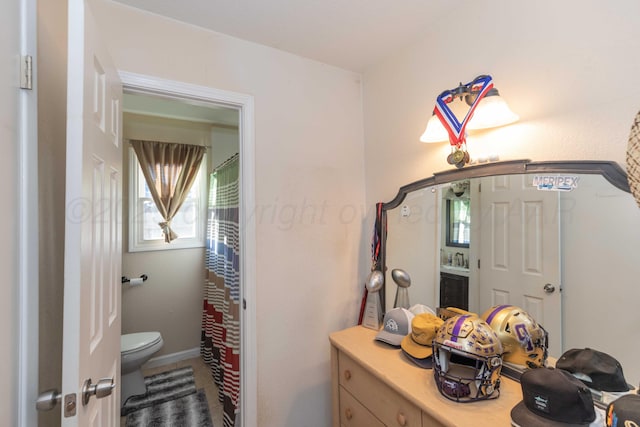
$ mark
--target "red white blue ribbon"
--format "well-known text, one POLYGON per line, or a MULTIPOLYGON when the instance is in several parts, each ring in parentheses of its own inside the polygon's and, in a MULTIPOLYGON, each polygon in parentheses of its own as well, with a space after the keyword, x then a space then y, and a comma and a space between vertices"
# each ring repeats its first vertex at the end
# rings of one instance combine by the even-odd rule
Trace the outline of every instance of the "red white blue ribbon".
POLYGON ((475 109, 483 97, 493 88, 492 77, 488 75, 478 77, 464 86, 472 85, 471 92, 478 92, 477 96, 473 103, 468 110, 464 118, 461 123, 447 104, 454 100, 455 94, 450 90, 445 91, 438 96, 436 100, 436 105, 434 109, 434 114, 436 114, 448 133, 451 146, 459 147, 465 142, 466 138, 465 129, 472 116, 475 109))

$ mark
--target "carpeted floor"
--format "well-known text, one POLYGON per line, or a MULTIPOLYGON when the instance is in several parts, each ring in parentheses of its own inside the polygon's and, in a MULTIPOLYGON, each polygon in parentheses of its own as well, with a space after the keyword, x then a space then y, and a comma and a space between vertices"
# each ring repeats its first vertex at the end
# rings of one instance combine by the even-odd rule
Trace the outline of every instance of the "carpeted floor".
POLYGON ((192 366, 188 366, 159 373, 145 377, 145 383, 147 387, 146 395, 133 396, 129 398, 121 409, 121 414, 126 416, 125 427, 132 427, 213 427, 206 394, 203 389, 197 390, 192 366))

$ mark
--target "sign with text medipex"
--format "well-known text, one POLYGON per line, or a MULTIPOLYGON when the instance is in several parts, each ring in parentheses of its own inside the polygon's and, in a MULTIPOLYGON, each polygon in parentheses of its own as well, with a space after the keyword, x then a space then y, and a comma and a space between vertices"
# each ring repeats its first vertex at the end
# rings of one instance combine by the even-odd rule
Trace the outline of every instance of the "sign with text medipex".
POLYGON ((547 175, 536 175, 533 180, 533 184, 538 190, 547 191, 570 191, 578 187, 579 177, 576 176, 560 175, 551 176, 547 175))

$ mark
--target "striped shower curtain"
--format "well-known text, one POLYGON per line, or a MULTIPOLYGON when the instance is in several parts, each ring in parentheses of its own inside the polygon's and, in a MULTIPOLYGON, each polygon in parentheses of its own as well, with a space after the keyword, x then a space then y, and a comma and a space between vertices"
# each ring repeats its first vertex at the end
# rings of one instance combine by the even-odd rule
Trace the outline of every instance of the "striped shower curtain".
POLYGON ((220 166, 211 174, 209 195, 206 254, 205 263, 206 273, 201 340, 201 353, 205 362, 210 366, 213 377, 219 389, 219 399, 223 406, 224 427, 233 427, 239 411, 240 373, 239 365, 240 357, 240 339, 239 244, 239 157, 235 155, 220 166))

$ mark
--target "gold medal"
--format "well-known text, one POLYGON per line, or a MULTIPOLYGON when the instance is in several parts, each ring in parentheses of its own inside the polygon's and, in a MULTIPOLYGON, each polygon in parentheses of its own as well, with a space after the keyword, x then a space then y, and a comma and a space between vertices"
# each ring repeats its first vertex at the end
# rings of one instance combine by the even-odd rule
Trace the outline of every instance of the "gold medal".
POLYGON ((462 162, 464 163, 465 156, 465 152, 461 150, 457 149, 456 150, 453 154, 453 160, 455 164, 462 162))

